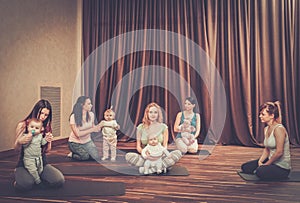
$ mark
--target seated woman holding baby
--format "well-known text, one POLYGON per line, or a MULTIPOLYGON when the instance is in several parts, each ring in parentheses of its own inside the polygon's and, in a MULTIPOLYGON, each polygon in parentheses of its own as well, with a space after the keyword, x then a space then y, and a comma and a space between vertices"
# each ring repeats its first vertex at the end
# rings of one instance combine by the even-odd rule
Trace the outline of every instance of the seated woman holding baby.
MULTIPOLYGON (((131 152, 127 153, 125 157, 126 161, 132 165, 139 167, 139 172, 143 174, 144 172, 144 167, 145 159, 140 155, 143 149, 148 143, 149 136, 155 135, 159 142, 163 147, 167 149, 168 141, 168 126, 162 122, 163 118, 161 108, 158 104, 153 102, 153 103, 148 104, 145 110, 143 119, 142 123, 138 125, 137 129, 136 140, 136 148, 139 153, 133 153, 131 152)), ((182 157, 182 153, 178 150, 174 150, 167 156, 161 157, 163 162, 162 167, 163 171, 167 171, 164 169, 168 169, 172 166, 182 157)), ((150 167, 146 172, 150 174, 158 171, 156 169, 150 167)), ((148 157, 152 156, 148 153, 148 157)))

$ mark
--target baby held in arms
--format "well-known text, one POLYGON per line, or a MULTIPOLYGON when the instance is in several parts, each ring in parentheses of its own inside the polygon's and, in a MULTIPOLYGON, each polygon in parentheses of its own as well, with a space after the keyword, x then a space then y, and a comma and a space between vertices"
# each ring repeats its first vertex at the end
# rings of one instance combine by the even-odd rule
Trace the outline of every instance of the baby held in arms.
POLYGON ((183 142, 188 146, 189 146, 195 142, 195 140, 194 135, 190 132, 195 132, 196 130, 196 128, 195 127, 191 125, 191 120, 189 119, 184 119, 183 125, 182 123, 179 127, 181 131, 181 134, 183 142))
MULTIPOLYGON (((144 148, 143 149, 141 154, 142 156, 145 160, 144 167, 140 167, 140 173, 149 174, 149 170, 152 170, 152 172, 156 172, 158 174, 162 173, 163 167, 163 163, 162 158, 164 155, 169 157, 170 155, 169 151, 161 145, 162 144, 158 142, 158 139, 156 135, 149 135, 148 139, 148 143, 146 147, 144 148)), ((165 167, 164 172, 166 172, 166 168, 165 167)))
POLYGON ((25 167, 28 171, 33 177, 36 184, 41 184, 41 180, 40 175, 43 171, 42 149, 42 145, 46 145, 48 141, 44 138, 42 133, 43 129, 43 125, 42 121, 38 119, 33 118, 28 120, 28 122, 27 129, 28 133, 24 133, 24 136, 32 136, 31 142, 28 143, 23 145, 24 149, 24 159, 23 157, 24 165, 25 167))

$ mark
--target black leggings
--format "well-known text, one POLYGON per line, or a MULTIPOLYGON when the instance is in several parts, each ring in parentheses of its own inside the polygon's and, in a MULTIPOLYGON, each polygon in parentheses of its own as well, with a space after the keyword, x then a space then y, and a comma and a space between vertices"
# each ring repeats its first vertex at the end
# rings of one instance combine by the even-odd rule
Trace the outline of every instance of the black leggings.
MULTIPOLYGON (((245 163, 241 165, 242 172, 250 174, 256 174, 260 179, 265 180, 274 180, 283 179, 287 178, 291 170, 282 168, 274 164, 258 166, 258 159, 256 160, 250 161, 245 163)), ((264 163, 269 160, 267 159, 262 163, 264 163)))

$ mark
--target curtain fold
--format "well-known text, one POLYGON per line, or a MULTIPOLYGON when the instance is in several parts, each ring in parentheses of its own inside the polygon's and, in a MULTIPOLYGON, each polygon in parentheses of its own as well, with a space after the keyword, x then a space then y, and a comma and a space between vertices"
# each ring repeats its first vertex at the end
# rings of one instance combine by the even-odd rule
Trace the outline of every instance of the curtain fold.
MULTIPOLYGON (((151 35, 151 32, 144 32, 143 36, 132 34, 130 39, 119 41, 115 39, 128 33, 146 29, 170 31, 185 37, 200 46, 215 66, 222 79, 226 92, 226 100, 227 104, 225 125, 221 137, 214 141, 225 144, 235 144, 249 146, 257 146, 263 142, 263 127, 258 118, 258 106, 264 102, 278 100, 282 103, 283 111, 283 123, 288 128, 291 144, 300 145, 299 129, 300 111, 299 105, 300 101, 299 89, 300 85, 300 3, 296 0, 268 0, 264 1, 254 0, 237 1, 199 0, 184 1, 176 0, 109 0, 85 0, 83 4, 83 57, 85 61, 84 72, 84 93, 92 98, 98 120, 102 120, 104 110, 113 105, 123 134, 135 138, 135 126, 141 122, 146 105, 153 101, 162 106, 164 113, 164 120, 168 124, 170 132, 170 138, 174 138, 173 125, 176 115, 181 109, 185 97, 192 95, 198 100, 197 110, 200 114, 202 127, 200 143, 206 138, 212 124, 212 112, 218 104, 226 101, 211 101, 209 86, 215 86, 216 75, 212 73, 203 78, 191 64, 197 63, 200 57, 189 43, 181 43, 180 39, 166 35, 151 35), (105 51, 109 54, 102 58, 97 57, 96 51, 105 51), (104 50, 97 49, 108 42, 112 42, 108 48, 104 50), (170 53, 176 50, 182 58, 170 53), (147 50, 151 46, 156 50, 147 50), (183 57, 188 57, 190 61, 186 61, 183 57), (94 53, 96 57, 89 57, 94 53), (133 52, 127 50, 139 50, 133 52)), ((203 67, 209 67, 204 62, 203 67)))

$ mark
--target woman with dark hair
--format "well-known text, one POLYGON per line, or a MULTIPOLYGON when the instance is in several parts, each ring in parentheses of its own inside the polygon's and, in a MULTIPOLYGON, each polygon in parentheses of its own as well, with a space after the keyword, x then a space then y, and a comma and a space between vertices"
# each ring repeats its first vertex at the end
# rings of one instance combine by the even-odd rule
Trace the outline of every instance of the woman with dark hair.
POLYGON ((20 151, 20 157, 17 166, 15 170, 15 180, 14 185, 16 189, 21 190, 31 190, 35 183, 33 176, 25 169, 23 160, 24 156, 24 150, 23 146, 31 142, 32 138, 32 134, 27 132, 27 128, 26 128, 28 120, 35 118, 41 120, 43 124, 43 136, 47 140, 47 144, 42 147, 43 172, 41 174, 41 180, 46 184, 42 184, 43 186, 56 187, 63 185, 64 181, 64 177, 62 173, 57 169, 47 163, 46 158, 46 152, 50 151, 52 146, 51 145, 53 138, 51 126, 52 116, 52 111, 51 104, 46 100, 41 99, 37 102, 33 108, 31 112, 25 119, 18 123, 16 130, 16 140, 14 145, 16 150, 20 151))
POLYGON ((184 111, 178 113, 174 124, 174 130, 177 134, 175 139, 176 147, 183 153, 197 153, 198 149, 198 145, 197 138, 199 136, 201 127, 201 123, 200 116, 199 114, 194 112, 195 104, 196 106, 196 101, 195 99, 191 97, 187 97, 185 100, 184 105, 184 111), (194 138, 192 142, 187 143, 186 141, 185 143, 184 136, 183 138, 184 133, 192 134, 194 138), (193 130, 189 130, 188 133, 185 127, 184 129, 184 123, 188 122, 189 124, 190 122, 190 128, 187 129, 195 129, 193 130))
POLYGON ((74 159, 79 160, 87 160, 91 158, 97 160, 99 159, 99 154, 97 149, 94 143, 91 138, 91 133, 95 132, 99 132, 102 128, 98 125, 94 125, 95 118, 94 114, 91 110, 92 106, 90 98, 85 96, 80 96, 74 106, 69 120, 70 121, 71 131, 68 142, 69 148, 71 152, 68 156, 74 159))
POLYGON ((241 166, 242 172, 250 174, 256 174, 260 179, 265 180, 271 180, 282 179, 287 178, 289 174, 291 169, 290 146, 288 134, 284 126, 282 125, 281 110, 279 101, 274 102, 267 102, 260 106, 259 111, 260 112, 259 117, 262 123, 266 124, 264 131, 265 138, 264 139, 264 149, 262 154, 260 158, 256 160, 250 161, 245 163, 241 166))

